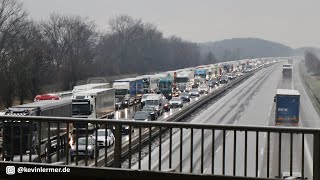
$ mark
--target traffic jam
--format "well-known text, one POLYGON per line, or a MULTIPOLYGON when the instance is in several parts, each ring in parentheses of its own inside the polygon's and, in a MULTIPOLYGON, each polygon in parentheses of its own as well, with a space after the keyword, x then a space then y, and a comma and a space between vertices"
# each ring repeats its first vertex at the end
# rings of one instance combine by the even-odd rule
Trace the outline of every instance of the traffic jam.
MULTIPOLYGON (((218 89, 249 72, 262 67, 266 64, 273 63, 266 59, 253 59, 249 60, 242 60, 194 67, 165 72, 158 73, 116 80, 111 83, 94 83, 75 86, 72 91, 49 93, 38 95, 34 98, 34 102, 26 104, 14 106, 6 109, 3 115, 24 116, 40 116, 63 117, 85 118, 108 119, 140 121, 164 121, 173 114, 184 108, 188 108, 193 103, 209 93, 218 89)), ((4 121, 2 125, 1 139, 0 143, 4 159, 7 160, 19 161, 22 148, 23 154, 23 159, 35 159, 40 153, 44 158, 45 162, 57 155, 55 153, 58 147, 62 149, 69 145, 69 156, 72 163, 75 160, 76 152, 79 159, 86 156, 93 159, 97 156, 101 156, 104 152, 102 148, 112 147, 116 141, 114 135, 115 127, 100 127, 90 123, 77 123, 65 125, 63 133, 59 132, 59 136, 64 137, 63 141, 57 141, 57 127, 53 123, 46 125, 46 123, 42 123, 41 128, 42 128, 41 135, 38 137, 37 128, 29 128, 30 125, 26 123, 22 125, 18 122, 8 121, 4 121), (16 143, 12 152, 12 133, 18 140, 22 135, 26 139, 36 139, 32 143, 27 141, 16 143), (25 130, 20 134, 17 129, 26 126, 25 130)), ((133 133, 133 135, 138 132, 128 126, 122 126, 122 142, 128 141, 128 134, 133 133)), ((37 122, 33 122, 35 127, 38 127, 37 122)))

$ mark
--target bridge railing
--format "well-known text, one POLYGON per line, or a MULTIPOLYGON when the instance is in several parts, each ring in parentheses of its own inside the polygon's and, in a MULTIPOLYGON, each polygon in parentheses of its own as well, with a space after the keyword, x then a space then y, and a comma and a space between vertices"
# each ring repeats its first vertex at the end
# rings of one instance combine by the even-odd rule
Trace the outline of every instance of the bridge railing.
POLYGON ((260 178, 269 178, 280 177, 285 170, 293 176, 296 171, 300 171, 302 178, 306 176, 307 162, 305 157, 310 145, 312 157, 308 167, 312 177, 307 178, 320 179, 320 150, 320 129, 289 127, 267 127, 245 126, 202 124, 169 122, 117 120, 107 120, 72 118, 37 117, 15 116, 0 116, 0 121, 3 125, 3 134, 2 161, 29 162, 55 165, 60 164, 75 166, 106 167, 111 167, 125 169, 149 171, 161 171, 168 173, 185 173, 260 178), (113 132, 115 139, 107 133, 102 137, 99 133, 101 129, 113 132), (284 152, 290 162, 285 162, 284 152))

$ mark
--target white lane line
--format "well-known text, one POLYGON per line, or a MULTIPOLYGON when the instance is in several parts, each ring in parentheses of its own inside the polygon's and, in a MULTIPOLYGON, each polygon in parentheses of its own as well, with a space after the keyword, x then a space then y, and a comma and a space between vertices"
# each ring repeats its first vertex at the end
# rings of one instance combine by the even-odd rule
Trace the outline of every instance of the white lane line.
POLYGON ((235 125, 238 121, 237 119, 234 124, 235 125))
POLYGON ((228 137, 231 132, 230 130, 227 134, 228 137))
POLYGON ((267 136, 267 133, 264 133, 264 138, 268 137, 267 136))
POLYGON ((261 156, 263 156, 264 152, 264 148, 261 148, 261 156))
POLYGON ((258 177, 260 177, 260 170, 258 170, 258 177))
POLYGON ((221 148, 221 147, 220 145, 216 151, 217 154, 221 148))
POLYGON ((206 167, 203 173, 204 174, 207 170, 207 169, 206 167))

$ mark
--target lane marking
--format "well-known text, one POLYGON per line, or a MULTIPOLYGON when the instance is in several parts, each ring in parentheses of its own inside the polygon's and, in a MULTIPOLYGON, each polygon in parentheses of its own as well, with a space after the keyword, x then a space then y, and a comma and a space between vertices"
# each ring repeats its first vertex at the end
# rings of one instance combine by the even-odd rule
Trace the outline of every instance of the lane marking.
POLYGON ((261 156, 263 156, 264 152, 264 148, 261 148, 261 156))
POLYGON ((221 148, 221 147, 220 145, 216 151, 217 154, 221 148))
POLYGON ((235 125, 238 121, 237 119, 234 124, 235 125))
POLYGON ((228 137, 231 132, 230 130, 227 134, 228 137))
POLYGON ((260 170, 258 170, 258 177, 260 177, 260 170))
POLYGON ((268 137, 267 136, 267 133, 264 133, 264 138, 268 137))
POLYGON ((206 167, 203 173, 204 174, 207 170, 207 169, 206 167))
POLYGON ((305 145, 305 153, 306 151, 305 155, 307 156, 307 161, 309 162, 307 162, 309 166, 309 170, 311 175, 313 174, 313 167, 312 169, 313 165, 313 160, 311 156, 311 151, 310 151, 308 142, 306 138, 307 137, 304 137, 305 145))

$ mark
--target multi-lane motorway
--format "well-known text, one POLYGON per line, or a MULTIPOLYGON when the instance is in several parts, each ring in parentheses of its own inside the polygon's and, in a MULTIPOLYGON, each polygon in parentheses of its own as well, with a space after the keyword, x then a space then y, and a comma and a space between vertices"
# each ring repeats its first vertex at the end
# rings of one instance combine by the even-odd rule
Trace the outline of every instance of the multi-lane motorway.
MULTIPOLYGON (((283 81, 282 76, 282 67, 280 63, 267 68, 263 68, 247 80, 239 85, 213 104, 199 115, 193 118, 190 122, 195 123, 220 124, 251 125, 254 126, 274 126, 274 114, 275 108, 273 99, 277 88, 293 88, 299 90, 301 95, 300 120, 299 126, 304 127, 319 127, 319 118, 307 94, 304 86, 299 75, 299 63, 295 63, 294 68, 292 82, 288 83, 283 81)), ((259 133, 258 152, 256 152, 256 133, 248 133, 247 154, 247 176, 256 176, 267 177, 266 156, 266 152, 267 133, 259 133), (256 168, 256 153, 258 156, 258 168, 256 168)), ((193 148, 192 159, 193 157, 192 170, 190 163, 191 154, 190 139, 190 131, 183 132, 183 167, 183 172, 190 172, 201 173, 201 150, 200 146, 201 136, 201 131, 193 130, 193 148)), ((238 175, 245 175, 244 154, 245 144, 243 132, 237 132, 235 174, 238 175)), ((278 175, 278 134, 270 133, 270 161, 269 176, 272 177, 278 175)), ((234 174, 233 158, 234 136, 233 132, 227 132, 225 155, 225 174, 230 175, 234 174)), ((204 131, 204 156, 203 173, 212 173, 212 150, 211 131, 204 131)), ((214 174, 223 174, 222 158, 222 147, 221 132, 215 132, 214 155, 214 174)), ((283 134, 282 137, 281 171, 289 171, 290 134, 283 134)), ((311 159, 312 157, 312 138, 305 137, 304 169, 305 175, 311 179, 312 169, 311 159)), ((301 136, 293 135, 293 171, 301 171, 301 136)), ((172 139, 173 143, 172 152, 172 169, 179 171, 180 163, 180 133, 175 133, 172 139)), ((161 169, 169 169, 169 140, 165 140, 162 144, 161 157, 161 169)), ((152 163, 150 167, 154 170, 159 170, 159 149, 155 148, 151 154, 152 163)), ((148 169, 149 165, 149 154, 142 158, 141 169, 148 169)), ((137 169, 139 164, 135 164, 132 168, 137 169)))

